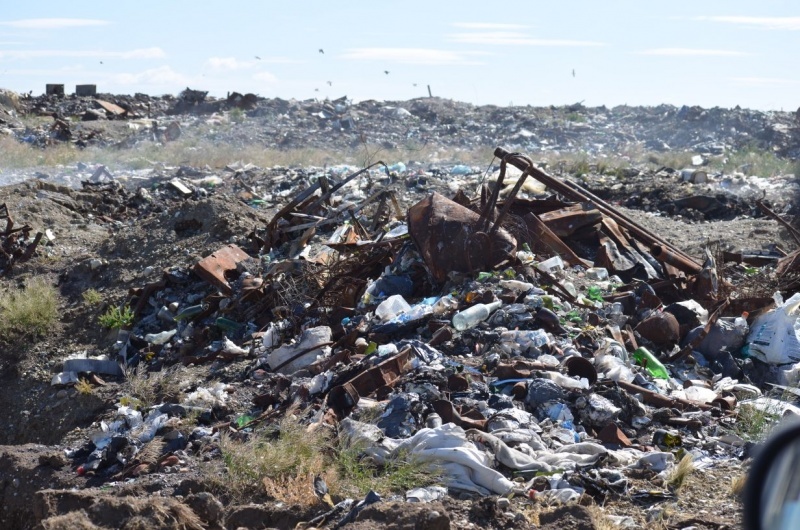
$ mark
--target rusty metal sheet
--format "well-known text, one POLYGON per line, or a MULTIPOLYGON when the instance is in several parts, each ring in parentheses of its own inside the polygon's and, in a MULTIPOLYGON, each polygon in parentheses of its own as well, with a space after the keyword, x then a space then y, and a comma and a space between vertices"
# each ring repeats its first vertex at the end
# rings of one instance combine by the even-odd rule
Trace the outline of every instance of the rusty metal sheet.
POLYGON ((602 220, 603 230, 622 250, 626 257, 641 265, 646 273, 648 279, 655 279, 661 277, 653 265, 643 254, 639 252, 626 231, 612 218, 607 217, 602 220))
POLYGON ((98 99, 94 101, 102 108, 108 112, 114 115, 118 116, 122 115, 126 113, 125 109, 113 103, 98 99))
POLYGON ((498 228, 491 237, 479 229, 480 215, 435 192, 409 209, 408 214, 409 233, 435 280, 443 283, 450 271, 463 272, 470 272, 490 269, 506 260, 513 258, 516 252, 516 240, 505 229, 498 228))
POLYGON ((600 223, 603 219, 603 214, 592 205, 587 203, 582 203, 550 212, 544 213, 539 216, 542 221, 559 237, 568 237, 580 229, 600 223))
POLYGON ((331 389, 327 398, 328 405, 336 412, 339 417, 345 417, 359 401, 361 397, 366 397, 381 388, 393 386, 402 375, 410 369, 411 347, 407 347, 396 355, 360 373, 345 383, 331 389))
POLYGON ((527 243, 533 248, 537 246, 537 242, 541 242, 560 256, 571 266, 579 265, 589 269, 592 265, 590 262, 581 258, 553 232, 550 229, 542 220, 533 213, 528 213, 522 217, 532 237, 527 243))
POLYGON ((573 182, 559 179, 548 174, 541 169, 533 165, 530 159, 517 153, 512 153, 501 147, 497 147, 494 152, 495 156, 513 165, 522 171, 526 171, 538 181, 568 198, 580 202, 592 202, 605 216, 613 219, 640 241, 650 247, 658 245, 665 247, 685 258, 693 270, 687 272, 691 274, 699 272, 703 267, 698 263, 694 262, 692 258, 673 247, 669 243, 626 216, 611 205, 573 182))
POLYGON ((626 256, 620 252, 615 242, 608 238, 603 237, 600 241, 600 245, 595 260, 595 265, 604 267, 612 274, 624 274, 630 271, 635 267, 635 263, 626 256))
POLYGON ((232 292, 231 288, 226 278, 226 273, 236 270, 238 264, 250 257, 236 245, 228 245, 216 251, 196 264, 194 268, 194 272, 203 279, 216 287, 226 295, 230 295, 232 292))

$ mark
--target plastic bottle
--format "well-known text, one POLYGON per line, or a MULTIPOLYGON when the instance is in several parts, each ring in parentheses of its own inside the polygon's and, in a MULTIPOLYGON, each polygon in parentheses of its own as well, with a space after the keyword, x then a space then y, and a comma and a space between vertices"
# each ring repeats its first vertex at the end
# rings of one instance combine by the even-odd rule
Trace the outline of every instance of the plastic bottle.
POLYGON ((402 313, 407 312, 411 307, 405 300, 402 295, 392 295, 385 300, 375 309, 375 315, 383 321, 387 321, 402 313))
POLYGON ((391 321, 392 322, 406 323, 423 319, 425 317, 433 313, 433 308, 431 305, 424 303, 419 303, 411 306, 409 310, 394 317, 391 321))
POLYGON ((505 353, 518 355, 522 353, 526 353, 532 348, 540 349, 543 345, 551 343, 548 334, 541 328, 536 330, 517 330, 502 332, 500 339, 500 347, 505 353))
POLYGON ((155 334, 149 334, 145 335, 144 340, 151 344, 156 345, 160 345, 164 344, 170 340, 177 332, 177 330, 172 330, 170 331, 165 331, 155 334))
POLYGON ((452 323, 456 330, 462 331, 473 327, 490 316, 489 315, 503 304, 501 301, 497 301, 489 304, 478 303, 464 310, 457 313, 453 316, 452 323))
POLYGON ((516 280, 502 280, 498 283, 503 288, 522 293, 523 292, 527 292, 533 289, 533 284, 516 280))
POLYGON ((644 347, 641 347, 636 350, 632 354, 637 363, 643 366, 652 377, 660 379, 670 379, 670 374, 666 368, 655 356, 644 347))
POLYGON ((588 380, 584 378, 579 379, 574 379, 558 372, 543 372, 542 377, 551 380, 561 387, 567 389, 584 390, 589 388, 588 380))
POLYGON ((660 447, 665 447, 671 449, 681 447, 683 442, 681 436, 677 433, 670 432, 662 429, 654 431, 653 440, 653 444, 660 447))
POLYGON ((586 278, 590 280, 599 281, 604 281, 609 279, 609 275, 607 269, 598 267, 593 267, 586 270, 586 278))
POLYGON ((433 314, 437 315, 441 315, 457 309, 458 305, 457 299, 451 295, 446 295, 436 301, 433 305, 433 314))

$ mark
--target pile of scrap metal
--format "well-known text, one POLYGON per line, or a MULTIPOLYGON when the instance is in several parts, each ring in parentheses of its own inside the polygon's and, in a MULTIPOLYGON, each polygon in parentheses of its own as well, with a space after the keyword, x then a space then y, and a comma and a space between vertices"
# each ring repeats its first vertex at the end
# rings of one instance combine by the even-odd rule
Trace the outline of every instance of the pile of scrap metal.
POLYGON ((26 225, 15 228, 15 224, 8 210, 7 205, 4 203, 0 205, 0 220, 4 219, 7 223, 4 231, 0 233, 0 274, 8 276, 11 273, 15 264, 29 260, 34 254, 44 235, 44 234, 38 231, 32 239, 31 237, 32 227, 26 225))

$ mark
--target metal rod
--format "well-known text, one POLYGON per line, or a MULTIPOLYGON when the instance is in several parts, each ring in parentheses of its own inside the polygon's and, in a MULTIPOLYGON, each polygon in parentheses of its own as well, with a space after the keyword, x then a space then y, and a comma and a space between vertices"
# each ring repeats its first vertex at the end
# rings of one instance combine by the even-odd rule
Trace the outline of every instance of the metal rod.
POLYGON ((689 256, 632 220, 601 199, 574 183, 553 177, 532 164, 519 155, 508 151, 501 147, 497 147, 493 153, 497 157, 506 160, 520 170, 527 171, 535 178, 550 188, 574 200, 593 203, 602 213, 613 219, 621 226, 629 231, 638 239, 649 247, 660 246, 683 258, 685 264, 689 270, 684 271, 693 274, 699 273, 702 269, 702 265, 696 262, 689 256))

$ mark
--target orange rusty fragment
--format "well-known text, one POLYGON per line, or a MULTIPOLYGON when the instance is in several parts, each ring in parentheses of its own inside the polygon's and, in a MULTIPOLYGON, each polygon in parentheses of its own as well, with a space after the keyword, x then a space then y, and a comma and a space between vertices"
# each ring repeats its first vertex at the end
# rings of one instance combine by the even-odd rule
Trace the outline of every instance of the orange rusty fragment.
POLYGON ((491 269, 497 265, 515 256, 517 243, 513 236, 501 227, 491 236, 479 227, 480 216, 475 212, 439 194, 434 192, 408 210, 408 225, 409 233, 435 280, 441 282, 445 280, 449 272, 471 272, 491 269))
POLYGON ((202 260, 195 265, 194 271, 197 275, 217 288, 226 295, 232 294, 232 290, 226 278, 226 273, 236 270, 239 263, 250 257, 236 245, 228 245, 218 250, 202 260))

